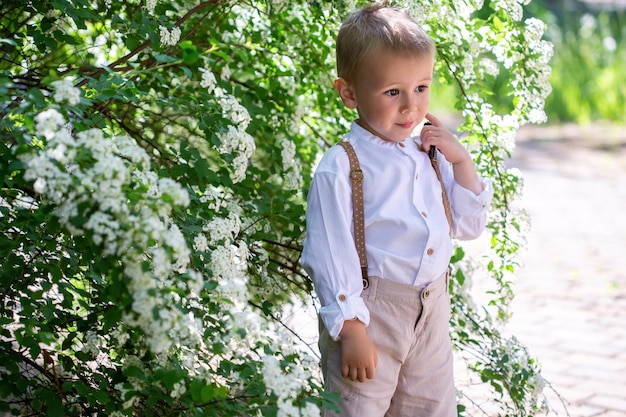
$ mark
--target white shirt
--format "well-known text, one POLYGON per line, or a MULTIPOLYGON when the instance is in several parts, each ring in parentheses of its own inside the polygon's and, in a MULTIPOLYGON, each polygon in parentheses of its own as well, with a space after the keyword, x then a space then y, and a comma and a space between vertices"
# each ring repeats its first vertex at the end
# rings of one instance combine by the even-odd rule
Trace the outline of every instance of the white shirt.
MULTIPOLYGON (((408 138, 399 143, 384 141, 353 122, 350 132, 345 137, 352 145, 358 157, 364 177, 363 184, 365 236, 369 275, 410 285, 425 285, 440 277, 448 267, 453 248, 442 200, 441 187, 427 154, 418 148, 419 138, 408 138)), ((306 230, 302 260, 302 265, 313 280, 321 304, 320 315, 332 338, 337 340, 344 321, 356 318, 369 325, 369 312, 360 296, 362 289, 362 276, 353 236, 352 193, 349 171, 349 162, 345 149, 334 145, 323 157, 315 173, 308 195, 306 230)), ((460 239, 472 239, 478 237, 485 227, 486 216, 493 193, 490 181, 483 181, 484 191, 477 195, 455 183, 452 168, 440 152, 438 160, 452 209, 453 225, 453 237, 460 239)))

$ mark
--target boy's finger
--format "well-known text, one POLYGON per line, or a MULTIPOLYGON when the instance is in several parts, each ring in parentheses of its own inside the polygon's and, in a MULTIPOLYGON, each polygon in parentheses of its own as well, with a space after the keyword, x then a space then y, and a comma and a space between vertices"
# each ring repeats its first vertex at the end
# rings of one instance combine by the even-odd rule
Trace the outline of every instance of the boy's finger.
POLYGON ((429 121, 435 126, 441 126, 441 123, 439 119, 430 113, 425 114, 425 118, 429 121))
POLYGON ((366 369, 362 368, 358 370, 360 371, 359 372, 358 379, 361 382, 365 382, 367 378, 368 380, 366 369))

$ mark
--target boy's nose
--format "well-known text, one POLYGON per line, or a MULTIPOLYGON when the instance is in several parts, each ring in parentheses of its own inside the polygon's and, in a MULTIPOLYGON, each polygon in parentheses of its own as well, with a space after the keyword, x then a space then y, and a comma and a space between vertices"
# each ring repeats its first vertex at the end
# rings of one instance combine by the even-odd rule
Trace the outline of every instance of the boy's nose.
POLYGON ((412 111, 417 111, 418 105, 418 101, 416 98, 408 97, 403 103, 401 110, 402 114, 407 114, 411 112, 412 111))

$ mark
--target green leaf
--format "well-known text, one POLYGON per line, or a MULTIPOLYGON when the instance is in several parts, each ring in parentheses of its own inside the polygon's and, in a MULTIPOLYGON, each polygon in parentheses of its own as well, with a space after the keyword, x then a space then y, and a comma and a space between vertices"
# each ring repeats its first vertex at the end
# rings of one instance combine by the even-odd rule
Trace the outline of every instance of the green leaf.
POLYGON ((154 57, 158 63, 169 63, 176 62, 178 59, 174 57, 163 54, 155 54, 154 57))

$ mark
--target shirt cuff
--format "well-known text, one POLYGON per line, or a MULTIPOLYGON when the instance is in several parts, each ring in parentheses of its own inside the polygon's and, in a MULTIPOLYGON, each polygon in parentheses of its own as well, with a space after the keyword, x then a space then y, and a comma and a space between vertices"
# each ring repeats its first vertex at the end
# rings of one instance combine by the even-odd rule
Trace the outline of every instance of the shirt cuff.
POLYGON ((367 326, 369 325, 370 317, 369 311, 366 306, 363 300, 360 296, 356 296, 350 297, 340 292, 336 297, 336 302, 327 305, 320 308, 319 313, 322 320, 332 339, 336 341, 339 340, 339 334, 342 330, 344 321, 349 320, 358 319, 367 326))
POLYGON ((493 191, 491 179, 481 180, 483 187, 483 191, 477 195, 473 192, 459 185, 453 188, 451 197, 455 204, 454 205, 455 212, 462 216, 476 217, 485 213, 485 211, 489 209, 491 201, 493 197, 493 191))

